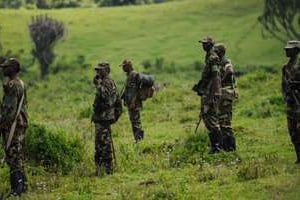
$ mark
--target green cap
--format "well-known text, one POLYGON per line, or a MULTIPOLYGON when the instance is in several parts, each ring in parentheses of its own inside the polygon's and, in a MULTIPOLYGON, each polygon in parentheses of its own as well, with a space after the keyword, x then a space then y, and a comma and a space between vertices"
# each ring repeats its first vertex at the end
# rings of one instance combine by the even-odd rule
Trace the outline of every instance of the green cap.
POLYGON ((130 60, 127 59, 123 60, 123 62, 118 66, 123 66, 128 65, 132 66, 132 62, 130 60))
POLYGON ((99 62, 95 68, 94 67, 95 70, 109 68, 110 67, 109 63, 105 62, 100 62, 100 64, 99 62))
POLYGON ((208 43, 215 44, 215 42, 213 38, 209 36, 206 37, 201 40, 197 42, 201 43, 208 43))
POLYGON ((300 49, 300 41, 295 40, 291 40, 290 42, 289 40, 284 48, 287 49, 297 48, 300 49))
POLYGON ((19 72, 20 70, 20 65, 19 61, 15 58, 9 58, 7 61, 0 65, 2 67, 11 67, 15 68, 16 72, 19 72))

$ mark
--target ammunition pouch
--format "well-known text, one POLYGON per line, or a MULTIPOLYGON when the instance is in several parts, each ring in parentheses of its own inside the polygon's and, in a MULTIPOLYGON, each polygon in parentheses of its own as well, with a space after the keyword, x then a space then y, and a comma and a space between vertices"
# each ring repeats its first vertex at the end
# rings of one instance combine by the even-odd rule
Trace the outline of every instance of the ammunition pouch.
POLYGON ((231 88, 222 88, 222 99, 230 100, 232 101, 237 99, 238 98, 238 94, 236 90, 231 88))
POLYGON ((202 96, 204 93, 203 89, 202 88, 202 80, 198 80, 200 81, 192 87, 192 90, 197 93, 198 96, 202 96))

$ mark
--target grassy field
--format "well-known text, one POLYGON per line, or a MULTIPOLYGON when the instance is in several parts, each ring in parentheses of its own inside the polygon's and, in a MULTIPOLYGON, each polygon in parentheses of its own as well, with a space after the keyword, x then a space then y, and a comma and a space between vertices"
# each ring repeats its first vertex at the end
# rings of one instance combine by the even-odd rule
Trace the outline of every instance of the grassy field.
MULTIPOLYGON (((64 22, 68 30, 66 37, 56 47, 57 59, 55 66, 63 66, 60 73, 52 74, 44 81, 38 81, 38 64, 29 67, 22 77, 29 84, 28 97, 30 121, 44 124, 50 128, 57 128, 65 130, 70 138, 78 137, 85 143, 84 160, 67 175, 47 172, 40 168, 30 164, 27 168, 29 175, 29 190, 23 199, 285 199, 299 199, 300 168, 293 164, 295 156, 288 137, 283 103, 280 92, 280 67, 286 60, 282 49, 283 45, 275 40, 262 38, 261 27, 256 21, 263 9, 263 0, 240 1, 236 0, 182 0, 163 4, 109 8, 84 8, 43 11, 37 10, 0 10, 1 41, 5 50, 17 51, 23 49, 25 58, 29 59, 32 46, 27 29, 31 16, 45 13, 64 22), (112 76, 118 83, 120 87, 125 77, 118 65, 124 58, 131 58, 137 70, 153 73, 157 79, 157 83, 165 86, 150 100, 145 102, 141 117, 146 134, 145 140, 139 144, 134 143, 126 111, 118 124, 113 126, 113 135, 118 163, 114 175, 101 178, 93 176, 94 170, 93 155, 94 139, 88 114, 94 97, 94 89, 91 81, 94 73, 93 68, 85 68, 76 63, 77 56, 84 56, 85 62, 93 66, 100 60, 110 61, 112 68, 112 76), (195 62, 203 61, 204 55, 197 41, 207 35, 213 35, 217 41, 226 43, 229 56, 237 70, 245 74, 238 79, 240 99, 235 107, 233 124, 239 149, 236 153, 212 155, 208 155, 207 136, 205 128, 201 125, 197 134, 193 132, 198 119, 200 99, 190 89, 197 82, 201 72, 195 68, 195 62), (164 61, 162 68, 158 70, 154 65, 149 69, 144 69, 141 63, 147 59, 153 63, 161 57, 164 61)), ((8 167, 0 168, 0 193, 9 191, 8 167)))

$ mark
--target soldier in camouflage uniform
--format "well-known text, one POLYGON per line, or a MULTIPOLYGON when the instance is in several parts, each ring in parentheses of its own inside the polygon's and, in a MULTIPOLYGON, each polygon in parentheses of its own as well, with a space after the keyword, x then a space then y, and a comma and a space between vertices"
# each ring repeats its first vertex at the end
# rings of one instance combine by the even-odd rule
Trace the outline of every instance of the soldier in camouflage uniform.
POLYGON ((288 63, 283 66, 282 73, 282 93, 284 98, 287 105, 287 116, 288 128, 291 140, 294 146, 297 158, 295 163, 300 164, 300 62, 298 57, 300 50, 300 41, 289 41, 285 47, 286 55, 289 59, 288 63))
POLYGON ((233 130, 231 126, 233 101, 236 99, 237 95, 236 83, 235 80, 233 66, 228 58, 225 57, 226 49, 224 44, 217 44, 214 48, 220 60, 219 62, 221 75, 222 93, 221 99, 219 105, 219 120, 222 136, 222 148, 226 151, 236 151, 236 146, 235 139, 233 130))
POLYGON ((114 82, 109 75, 110 71, 110 67, 108 63, 99 63, 95 69, 97 74, 94 78, 94 84, 96 88, 96 94, 93 106, 93 113, 92 120, 95 124, 95 153, 96 175, 99 176, 103 175, 105 171, 107 175, 108 174, 112 174, 113 170, 112 163, 112 145, 111 128, 111 124, 114 123, 115 117, 114 102, 115 104, 117 94, 117 90, 116 86, 114 82))
POLYGON ((206 53, 205 60, 205 65, 203 70, 202 75, 199 94, 201 95, 201 111, 200 116, 203 120, 206 127, 209 131, 209 135, 211 146, 210 153, 216 153, 220 151, 221 145, 221 135, 219 122, 218 117, 218 107, 219 101, 221 94, 221 85, 220 68, 218 64, 219 59, 217 55, 214 51, 214 41, 211 37, 207 37, 200 41, 202 44, 203 49, 206 53))
POLYGON ((139 73, 133 70, 132 62, 129 60, 124 60, 120 66, 124 67, 123 68, 123 71, 127 74, 127 78, 124 92, 122 96, 122 97, 124 101, 124 105, 128 107, 128 111, 130 120, 131 121, 132 129, 136 142, 143 140, 144 136, 144 132, 141 125, 140 112, 142 108, 142 101, 139 96, 139 88, 140 84, 139 73))
POLYGON ((24 163, 24 155, 25 133, 26 129, 28 125, 27 110, 26 91, 23 81, 18 78, 18 74, 20 71, 20 63, 14 58, 10 58, 7 62, 1 65, 3 72, 4 76, 9 78, 3 82, 3 88, 4 94, 1 106, 1 114, 0 123, 1 131, 5 152, 5 160, 8 165, 10 170, 11 195, 20 195, 26 191, 26 186, 27 179, 25 174, 24 163), (16 126, 12 125, 15 124, 16 126))

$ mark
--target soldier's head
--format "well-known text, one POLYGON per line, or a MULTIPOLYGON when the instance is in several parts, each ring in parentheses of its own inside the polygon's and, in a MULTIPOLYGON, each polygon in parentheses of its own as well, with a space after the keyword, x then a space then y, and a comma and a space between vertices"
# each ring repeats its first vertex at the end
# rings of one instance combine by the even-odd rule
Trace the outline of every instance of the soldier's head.
POLYGON ((133 70, 132 62, 130 60, 127 59, 123 60, 122 64, 119 65, 122 66, 124 72, 129 72, 133 70))
POLYGON ((215 43, 214 39, 211 37, 208 36, 203 39, 198 42, 203 44, 202 45, 203 50, 207 52, 211 50, 215 43))
POLYGON ((219 58, 223 58, 225 56, 226 52, 226 48, 224 44, 223 43, 219 43, 215 45, 214 48, 215 51, 219 58))
POLYGON ((15 58, 10 58, 7 60, 2 64, 1 63, 1 67, 3 71, 4 76, 13 76, 20 72, 20 65, 19 61, 15 58))
POLYGON ((298 55, 300 51, 300 41, 294 40, 290 41, 288 41, 284 49, 285 49, 286 53, 286 56, 290 58, 294 57, 298 55))
POLYGON ((96 71, 97 75, 101 78, 103 78, 109 75, 110 71, 110 67, 109 63, 105 62, 100 62, 100 64, 99 62, 95 68, 94 68, 96 71))

